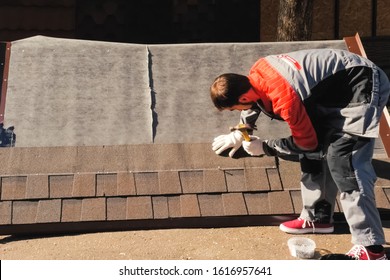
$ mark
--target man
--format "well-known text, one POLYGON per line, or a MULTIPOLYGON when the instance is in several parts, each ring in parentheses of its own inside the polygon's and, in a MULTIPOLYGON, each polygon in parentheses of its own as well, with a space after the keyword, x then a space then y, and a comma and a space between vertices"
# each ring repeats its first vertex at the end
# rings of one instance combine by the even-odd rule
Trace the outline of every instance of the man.
POLYGON ((337 191, 341 192, 340 199, 345 217, 349 225, 354 246, 347 254, 357 259, 387 259, 384 250, 385 238, 379 214, 375 204, 374 189, 376 175, 371 163, 375 139, 379 133, 378 123, 390 93, 389 81, 385 73, 369 60, 346 51, 330 49, 315 49, 268 56, 260 59, 253 65, 248 76, 230 73, 221 75, 215 79, 210 90, 213 103, 220 110, 241 110, 241 123, 246 123, 253 126, 261 112, 272 118, 283 120, 289 125, 291 136, 285 138, 265 140, 251 134, 251 142, 244 141, 242 133, 238 131, 216 137, 211 148, 218 154, 231 149, 229 153, 231 157, 242 146, 247 153, 253 156, 298 156, 302 173, 301 184, 303 208, 298 219, 280 224, 280 230, 289 233, 333 233, 333 213, 337 191))

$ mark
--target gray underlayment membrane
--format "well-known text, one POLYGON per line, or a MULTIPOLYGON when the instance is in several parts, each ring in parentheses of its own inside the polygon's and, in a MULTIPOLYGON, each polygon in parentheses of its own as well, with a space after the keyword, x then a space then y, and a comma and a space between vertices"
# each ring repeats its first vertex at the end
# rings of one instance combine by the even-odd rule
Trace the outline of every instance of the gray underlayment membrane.
MULTIPOLYGON (((209 44, 155 45, 127 44, 65 39, 38 36, 12 42, 5 116, 5 126, 14 126, 17 137, 16 146, 21 147, 81 146, 159 143, 209 143, 217 135, 228 132, 228 128, 239 122, 239 112, 220 112, 213 106, 209 94, 209 87, 216 76, 226 72, 247 74, 253 63, 261 57, 269 54, 286 52, 306 48, 322 48, 331 47, 346 48, 343 41, 296 42, 282 43, 231 43, 209 44)), ((281 122, 263 117, 258 122, 258 135, 267 138, 288 136, 289 132, 285 124, 281 122)))

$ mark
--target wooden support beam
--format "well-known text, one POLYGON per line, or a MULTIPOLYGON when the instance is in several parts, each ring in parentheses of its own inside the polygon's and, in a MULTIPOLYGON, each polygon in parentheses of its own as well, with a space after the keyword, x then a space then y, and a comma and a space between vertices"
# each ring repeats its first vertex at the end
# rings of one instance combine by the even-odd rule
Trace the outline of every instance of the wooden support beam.
POLYGON ((4 119, 5 104, 6 98, 7 87, 8 79, 9 66, 10 54, 11 43, 9 42, 0 42, 0 91, 0 124, 3 123, 4 119))

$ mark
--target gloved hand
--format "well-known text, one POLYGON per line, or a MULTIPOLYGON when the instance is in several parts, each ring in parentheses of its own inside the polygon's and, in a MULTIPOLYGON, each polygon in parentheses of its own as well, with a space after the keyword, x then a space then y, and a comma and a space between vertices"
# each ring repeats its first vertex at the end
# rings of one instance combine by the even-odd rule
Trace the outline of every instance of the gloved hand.
POLYGON ((229 148, 232 148, 230 152, 229 153, 229 157, 233 157, 234 153, 240 148, 244 139, 243 135, 240 131, 236 130, 229 134, 223 135, 221 135, 215 138, 212 144, 212 150, 217 154, 219 154, 229 148))
POLYGON ((263 143, 264 141, 260 139, 260 138, 256 136, 250 135, 251 140, 250 142, 246 141, 243 142, 242 145, 245 151, 252 156, 259 156, 265 154, 263 148, 263 143))

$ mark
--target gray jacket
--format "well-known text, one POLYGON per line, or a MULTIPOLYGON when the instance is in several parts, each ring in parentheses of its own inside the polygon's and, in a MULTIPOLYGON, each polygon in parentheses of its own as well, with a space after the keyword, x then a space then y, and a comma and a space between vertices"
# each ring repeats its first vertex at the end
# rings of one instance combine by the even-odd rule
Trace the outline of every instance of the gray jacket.
MULTIPOLYGON (((265 57, 266 61, 289 82, 291 86, 301 99, 314 126, 320 142, 323 135, 322 131, 330 129, 359 136, 372 138, 378 136, 379 130, 378 125, 382 111, 389 97, 390 89, 389 81, 385 73, 370 60, 344 50, 326 49, 314 49, 312 50, 305 50, 278 55, 272 55, 265 57)), ((269 145, 279 151, 299 153, 291 142, 286 143, 286 139, 269 140, 269 145)), ((241 122, 254 124, 262 110, 255 108, 241 112, 241 122)))

